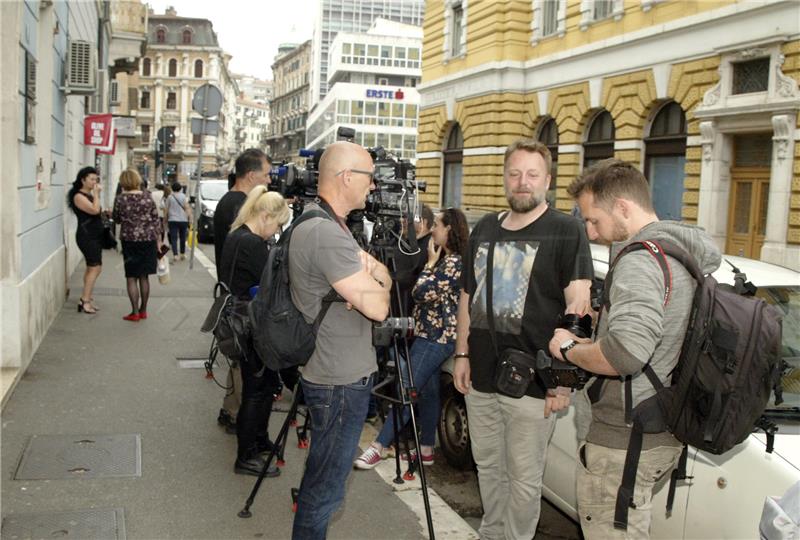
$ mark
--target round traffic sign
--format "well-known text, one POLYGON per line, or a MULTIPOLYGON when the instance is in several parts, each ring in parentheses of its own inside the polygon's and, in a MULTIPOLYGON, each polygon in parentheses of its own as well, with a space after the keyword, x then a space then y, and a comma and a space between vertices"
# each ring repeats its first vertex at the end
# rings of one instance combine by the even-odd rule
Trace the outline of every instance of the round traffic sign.
POLYGON ((222 104, 222 93, 217 87, 207 83, 198 88, 195 93, 192 100, 192 109, 206 118, 216 116, 220 112, 222 104))

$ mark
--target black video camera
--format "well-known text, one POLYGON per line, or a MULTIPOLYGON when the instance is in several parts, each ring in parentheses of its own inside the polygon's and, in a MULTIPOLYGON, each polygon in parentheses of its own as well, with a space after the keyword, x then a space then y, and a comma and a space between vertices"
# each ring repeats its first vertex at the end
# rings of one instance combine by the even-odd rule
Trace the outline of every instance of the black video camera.
POLYGON ((293 163, 282 162, 270 170, 270 182, 268 186, 269 191, 275 191, 279 193, 285 198, 296 198, 312 200, 317 196, 318 174, 318 166, 323 150, 312 150, 300 149, 299 155, 306 158, 305 168, 293 163))
POLYGON ((408 338, 413 337, 414 333, 415 323, 413 317, 390 317, 385 320, 380 322, 374 322, 372 329, 372 338, 373 346, 377 347, 390 345, 393 337, 404 338, 408 338))
MULTIPOLYGON (((578 390, 582 389, 591 377, 590 373, 575 365, 561 360, 552 358, 545 350, 539 350, 536 359, 535 372, 546 388, 551 389, 558 387, 566 387, 578 390)), ((576 314, 567 314, 562 316, 558 327, 565 329, 580 338, 585 338, 591 336, 592 319, 590 315, 580 316, 576 314)))

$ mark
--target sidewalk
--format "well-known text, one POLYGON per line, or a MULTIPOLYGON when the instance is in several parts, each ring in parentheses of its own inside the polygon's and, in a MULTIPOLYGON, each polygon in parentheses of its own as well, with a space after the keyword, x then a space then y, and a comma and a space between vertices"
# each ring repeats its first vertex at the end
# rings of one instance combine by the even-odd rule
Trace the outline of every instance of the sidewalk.
MULTIPOLYGON (((172 282, 164 287, 152 275, 149 319, 134 324, 121 319, 129 311, 121 255, 104 250, 104 268, 93 294, 102 311, 88 316, 76 310, 83 270, 81 265, 70 280, 70 296, 2 412, 2 517, 10 523, 21 515, 95 509, 122 509, 124 521, 118 519, 119 538, 140 539, 185 538, 290 538, 292 518, 290 488, 299 486, 306 451, 297 449, 292 430, 281 477, 265 480, 252 508, 252 519, 236 517, 256 479, 233 474, 236 440, 215 424, 224 391, 204 376, 204 369, 178 367, 178 358, 206 358, 211 338, 198 332, 209 306, 214 279, 198 260, 190 272, 187 260, 171 266, 172 282), (92 471, 73 471, 74 479, 14 480, 22 455, 31 437, 56 434, 87 436, 139 434, 141 443, 141 476, 122 478, 80 478, 92 471)), ((345 505, 335 517, 329 530, 329 538, 368 539, 414 539, 428 536, 423 522, 376 472, 350 475, 345 505)), ((274 413, 270 425, 270 436, 275 437, 285 414, 274 413)), ((53 452, 47 457, 52 465, 67 461, 64 453, 53 452)), ((59 525, 51 533, 75 538, 67 528, 59 525)), ((224 383, 226 373, 218 368, 217 379, 224 383)), ((437 531, 437 537, 447 538, 445 531, 437 531)), ((277 407, 284 409, 290 404, 282 401, 277 407)))

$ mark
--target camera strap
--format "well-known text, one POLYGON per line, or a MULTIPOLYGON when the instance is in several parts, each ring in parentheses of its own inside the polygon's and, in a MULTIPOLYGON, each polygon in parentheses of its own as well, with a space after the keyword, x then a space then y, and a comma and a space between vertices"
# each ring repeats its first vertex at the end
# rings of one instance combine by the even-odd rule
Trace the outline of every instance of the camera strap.
POLYGON ((507 213, 502 213, 497 215, 494 225, 491 230, 487 254, 486 267, 486 310, 487 322, 490 336, 496 357, 496 361, 499 361, 500 354, 497 342, 493 308, 493 290, 494 286, 493 275, 493 266, 495 246, 500 235, 502 224, 507 216, 507 213))

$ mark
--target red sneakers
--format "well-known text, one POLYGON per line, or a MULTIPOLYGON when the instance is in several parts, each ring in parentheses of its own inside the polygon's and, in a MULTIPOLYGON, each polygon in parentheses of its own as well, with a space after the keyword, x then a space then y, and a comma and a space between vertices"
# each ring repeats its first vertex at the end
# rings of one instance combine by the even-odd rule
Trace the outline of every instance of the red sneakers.
POLYGON ((124 320, 129 321, 136 322, 140 320, 140 315, 137 313, 132 313, 123 317, 124 320))

